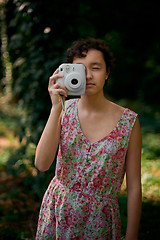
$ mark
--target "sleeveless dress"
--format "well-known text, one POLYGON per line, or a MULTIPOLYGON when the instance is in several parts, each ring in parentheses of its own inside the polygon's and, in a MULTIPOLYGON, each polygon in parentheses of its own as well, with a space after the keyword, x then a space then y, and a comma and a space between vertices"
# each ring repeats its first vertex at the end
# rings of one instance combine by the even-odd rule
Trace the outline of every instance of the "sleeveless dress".
POLYGON ((121 185, 125 174, 125 159, 128 145, 132 129, 136 120, 137 114, 126 108, 114 129, 106 137, 92 144, 84 135, 81 129, 78 117, 78 99, 66 101, 66 107, 61 124, 61 134, 57 159, 56 170, 55 176, 52 180, 43 198, 39 217, 36 240, 111 240, 119 240, 121 237, 121 225, 119 209, 117 198, 120 192, 121 185))

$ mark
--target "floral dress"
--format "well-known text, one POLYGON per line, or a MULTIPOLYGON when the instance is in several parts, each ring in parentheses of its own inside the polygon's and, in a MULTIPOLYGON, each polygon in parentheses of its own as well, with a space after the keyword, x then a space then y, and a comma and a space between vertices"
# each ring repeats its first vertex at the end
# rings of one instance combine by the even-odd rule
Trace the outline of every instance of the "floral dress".
POLYGON ((66 101, 66 107, 61 124, 61 134, 57 159, 56 172, 55 176, 52 180, 44 196, 41 207, 37 229, 36 240, 55 240, 113 240, 120 240, 120 231, 121 225, 119 209, 117 198, 120 192, 121 185, 123 181, 125 170, 125 159, 128 145, 132 129, 136 120, 137 114, 126 108, 117 124, 113 130, 101 140, 91 143, 84 135, 81 129, 78 117, 78 99, 66 101))

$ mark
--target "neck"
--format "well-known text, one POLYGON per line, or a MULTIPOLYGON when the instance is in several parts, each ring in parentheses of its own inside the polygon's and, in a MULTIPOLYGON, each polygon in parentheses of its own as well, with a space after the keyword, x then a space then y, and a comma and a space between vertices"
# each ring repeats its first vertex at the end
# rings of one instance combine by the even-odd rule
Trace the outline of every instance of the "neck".
POLYGON ((86 95, 86 94, 81 96, 80 103, 81 106, 88 111, 99 111, 104 107, 104 103, 108 101, 104 96, 104 94, 102 93, 98 95, 97 94, 95 95, 86 95))

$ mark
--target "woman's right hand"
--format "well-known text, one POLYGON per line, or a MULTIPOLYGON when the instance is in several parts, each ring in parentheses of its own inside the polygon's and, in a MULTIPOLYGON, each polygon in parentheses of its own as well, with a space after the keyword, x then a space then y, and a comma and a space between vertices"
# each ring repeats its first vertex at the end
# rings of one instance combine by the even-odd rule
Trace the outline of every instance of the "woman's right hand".
POLYGON ((66 87, 62 84, 60 83, 56 83, 56 81, 58 78, 62 78, 64 76, 61 74, 59 74, 59 69, 57 69, 49 79, 48 91, 49 91, 50 96, 52 104, 52 108, 53 107, 60 110, 61 112, 62 108, 61 99, 60 99, 63 95, 63 98, 67 97, 67 91, 68 91, 66 87))

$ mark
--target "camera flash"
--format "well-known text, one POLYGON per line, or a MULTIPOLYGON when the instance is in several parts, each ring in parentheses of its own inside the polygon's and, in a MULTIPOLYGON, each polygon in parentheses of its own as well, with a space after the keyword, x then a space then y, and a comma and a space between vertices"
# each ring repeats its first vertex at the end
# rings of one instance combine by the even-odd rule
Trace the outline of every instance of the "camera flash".
POLYGON ((68 64, 66 67, 66 71, 68 74, 70 67, 68 64))

